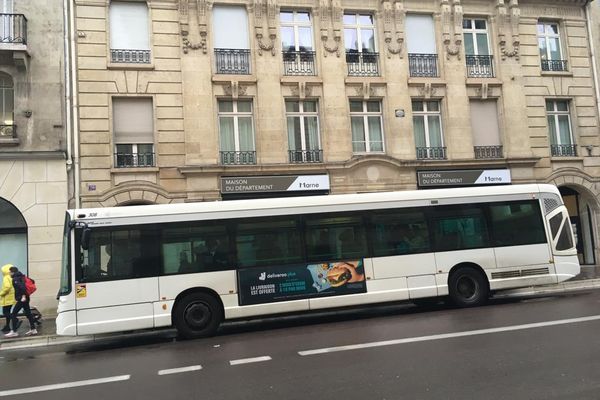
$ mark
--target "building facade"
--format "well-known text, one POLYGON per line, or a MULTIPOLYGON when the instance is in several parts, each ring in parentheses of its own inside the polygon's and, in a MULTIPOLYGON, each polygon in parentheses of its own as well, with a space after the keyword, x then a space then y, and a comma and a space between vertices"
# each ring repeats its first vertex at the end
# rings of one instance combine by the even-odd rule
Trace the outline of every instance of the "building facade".
POLYGON ((36 280, 38 289, 33 304, 44 312, 56 313, 56 295, 59 285, 62 236, 68 198, 67 161, 67 138, 65 124, 63 51, 64 37, 62 4, 48 0, 30 2, 2 0, 0 4, 0 232, 0 264, 12 263, 36 280))
POLYGON ((593 264, 597 260, 600 182, 600 149, 597 102, 590 50, 585 1, 447 0, 424 1, 410 0, 231 1, 183 0, 76 0, 77 92, 79 108, 80 202, 85 207, 223 200, 252 197, 401 190, 453 185, 547 182, 561 187, 578 233, 581 262, 593 264))

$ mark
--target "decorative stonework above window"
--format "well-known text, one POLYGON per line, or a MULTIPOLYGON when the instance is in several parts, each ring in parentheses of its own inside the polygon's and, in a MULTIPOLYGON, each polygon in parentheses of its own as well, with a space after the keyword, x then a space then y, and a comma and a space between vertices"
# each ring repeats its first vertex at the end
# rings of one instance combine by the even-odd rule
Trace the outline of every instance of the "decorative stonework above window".
POLYGON ((508 11, 504 0, 498 0, 497 8, 498 24, 498 37, 500 49, 501 59, 504 60, 508 57, 510 58, 514 57, 518 62, 519 58, 519 47, 520 45, 519 32, 520 10, 518 6, 518 0, 510 0, 508 11), (507 44, 507 37, 511 37, 511 42, 507 44))
POLYGON ((382 10, 384 30, 384 40, 387 48, 388 58, 390 58, 394 55, 399 55, 402 59, 402 54, 405 37, 404 38, 405 30, 404 24, 405 22, 406 12, 404 6, 403 0, 392 1, 390 0, 382 0, 382 10))
POLYGON ((335 54, 340 58, 340 49, 342 30, 341 24, 342 16, 342 9, 340 0, 320 0, 321 35, 321 39, 325 50, 323 54, 326 57, 328 53, 335 54), (333 35, 329 35, 331 31, 333 35), (333 40, 333 44, 329 43, 333 40))
POLYGON ((207 53, 208 17, 212 7, 212 1, 208 0, 179 0, 180 28, 182 38, 183 52, 186 54, 191 50, 201 49, 203 54, 207 53))
POLYGON ((264 51, 269 51, 274 57, 276 53, 275 45, 277 40, 277 18, 279 14, 279 6, 275 0, 254 0, 253 9, 254 7, 255 23, 255 35, 258 45, 258 54, 262 55, 264 51), (268 34, 268 40, 265 42, 264 33, 265 15, 268 34))
POLYGON ((460 0, 452 0, 452 6, 449 0, 441 0, 442 33, 443 41, 447 59, 449 60, 451 56, 455 56, 460 60, 461 58, 460 53, 462 46, 463 33, 462 29, 463 19, 463 9, 460 0))

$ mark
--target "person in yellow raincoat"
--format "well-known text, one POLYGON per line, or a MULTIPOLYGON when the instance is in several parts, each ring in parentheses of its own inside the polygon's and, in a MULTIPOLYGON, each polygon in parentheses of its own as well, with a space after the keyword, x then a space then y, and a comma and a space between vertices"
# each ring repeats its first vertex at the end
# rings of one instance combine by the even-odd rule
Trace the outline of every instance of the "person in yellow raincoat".
POLYGON ((10 269, 12 266, 12 264, 5 264, 1 269, 3 279, 2 280, 2 285, 0 288, 0 305, 2 308, 2 313, 6 321, 5 325, 2 329, 2 332, 10 332, 10 315, 11 309, 16 302, 15 295, 15 291, 13 285, 12 278, 10 274, 10 269))

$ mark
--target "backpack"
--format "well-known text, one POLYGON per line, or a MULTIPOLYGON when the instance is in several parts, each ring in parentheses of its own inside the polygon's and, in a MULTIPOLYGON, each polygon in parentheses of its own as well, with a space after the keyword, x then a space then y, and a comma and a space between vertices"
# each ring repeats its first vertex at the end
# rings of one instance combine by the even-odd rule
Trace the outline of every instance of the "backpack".
POLYGON ((27 296, 31 296, 37 289, 35 283, 35 281, 27 276, 24 277, 25 287, 25 292, 27 296))

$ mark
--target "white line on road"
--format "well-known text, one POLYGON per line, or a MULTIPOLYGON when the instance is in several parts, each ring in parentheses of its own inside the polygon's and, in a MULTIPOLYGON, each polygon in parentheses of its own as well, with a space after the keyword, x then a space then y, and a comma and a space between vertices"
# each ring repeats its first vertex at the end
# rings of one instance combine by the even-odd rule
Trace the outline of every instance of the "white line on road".
POLYGON ((600 320, 600 315, 567 319, 534 323, 493 328, 458 332, 417 337, 406 338, 350 345, 308 350, 298 352, 299 355, 304 356, 315 355, 343 351, 355 350, 360 349, 411 343, 438 340, 461 337, 487 334, 522 330, 552 326, 578 323, 591 321, 600 320))
POLYGON ((270 356, 262 356, 258 357, 248 358, 243 359, 231 360, 229 362, 231 366, 235 365, 246 364, 251 363, 268 361, 272 359, 270 356))
POLYGON ((55 390, 101 384, 122 381, 129 380, 131 375, 120 375, 111 377, 85 380, 56 384, 55 384, 19 389, 0 391, 0 397, 32 393, 55 390))
POLYGON ((165 375, 174 374, 193 371, 201 370, 203 366, 199 365, 195 365, 191 366, 183 367, 170 369, 160 370, 158 371, 158 375, 165 375))

